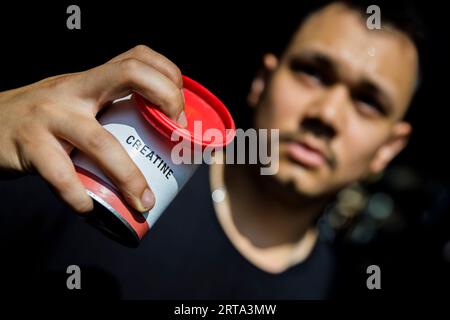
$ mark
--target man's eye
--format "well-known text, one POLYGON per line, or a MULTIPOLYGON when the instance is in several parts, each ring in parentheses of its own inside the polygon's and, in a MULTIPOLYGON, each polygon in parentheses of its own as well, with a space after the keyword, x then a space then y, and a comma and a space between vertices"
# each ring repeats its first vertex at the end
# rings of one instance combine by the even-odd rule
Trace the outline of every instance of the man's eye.
POLYGON ((356 104, 361 110, 361 111, 366 113, 380 115, 384 115, 385 113, 384 109, 378 101, 374 98, 369 96, 362 95, 360 96, 353 97, 356 104))
POLYGON ((292 72, 296 73, 296 74, 308 77, 308 80, 311 80, 318 84, 323 83, 324 83, 324 77, 320 70, 313 65, 309 64, 299 61, 292 61, 290 64, 290 68, 292 72))

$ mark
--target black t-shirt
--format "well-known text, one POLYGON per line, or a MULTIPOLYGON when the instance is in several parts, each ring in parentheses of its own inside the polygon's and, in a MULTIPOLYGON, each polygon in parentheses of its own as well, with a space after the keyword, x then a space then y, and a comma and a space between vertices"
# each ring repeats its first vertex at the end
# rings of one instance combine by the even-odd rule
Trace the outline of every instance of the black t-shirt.
POLYGON ((216 217, 211 199, 207 166, 201 166, 196 173, 148 233, 137 249, 125 247, 108 238, 72 212, 54 196, 44 182, 38 177, 25 177, 18 180, 0 182, 0 195, 2 203, 1 226, 3 264, 2 269, 12 290, 22 294, 38 292, 42 295, 60 296, 116 297, 130 299, 325 299, 332 288, 335 266, 335 259, 329 244, 320 239, 307 259, 279 274, 272 274, 261 270, 249 262, 236 250, 223 231, 216 217), (68 265, 79 265, 81 272, 81 290, 68 290, 66 286, 68 265))

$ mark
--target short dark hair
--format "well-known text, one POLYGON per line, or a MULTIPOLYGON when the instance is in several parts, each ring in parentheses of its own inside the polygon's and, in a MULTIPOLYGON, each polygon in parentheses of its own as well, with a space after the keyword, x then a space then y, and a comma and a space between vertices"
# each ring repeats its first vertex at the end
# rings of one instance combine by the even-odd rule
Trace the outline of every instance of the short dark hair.
POLYGON ((407 35, 418 48, 423 41, 425 36, 425 31, 423 21, 418 9, 414 1, 397 0, 395 1, 378 1, 378 3, 373 3, 373 1, 365 0, 340 0, 349 7, 355 9, 364 14, 369 6, 375 4, 379 6, 381 10, 381 17, 382 23, 390 24, 400 31, 407 35))
MULTIPOLYGON (((252 35, 255 42, 263 44, 259 49, 260 52, 255 52, 254 59, 255 63, 254 68, 258 68, 260 56, 267 52, 271 52, 281 56, 291 41, 293 36, 301 27, 308 17, 319 11, 328 5, 335 3, 341 3, 352 9, 360 13, 362 17, 368 16, 366 12, 368 6, 375 4, 380 7, 382 24, 389 24, 399 31, 405 34, 414 44, 418 52, 419 66, 419 79, 422 78, 427 47, 425 44, 427 32, 418 5, 412 0, 408 1, 404 0, 377 1, 361 0, 305 0, 294 5, 276 6, 266 11, 262 11, 259 15, 260 24, 258 27, 260 30, 252 35)), ((247 128, 251 126, 253 115, 253 111, 249 108, 245 108, 240 110, 238 118, 242 118, 239 122, 243 127, 247 128)), ((413 101, 404 118, 404 119, 412 123, 411 111, 417 95, 420 94, 420 90, 416 90, 413 101)), ((244 98, 248 92, 246 91, 241 94, 244 98)), ((248 77, 254 77, 253 72, 248 77)))
MULTIPOLYGON (((416 5, 413 1, 396 0, 394 1, 378 1, 377 5, 380 7, 381 13, 381 23, 390 25, 407 36, 414 44, 418 53, 419 65, 419 73, 418 77, 420 86, 421 76, 421 67, 423 63, 423 56, 425 36, 425 27, 422 18, 416 5)), ((343 3, 349 7, 356 10, 361 13, 365 14, 368 7, 373 4, 373 1, 367 0, 341 0, 341 3, 343 3)))
MULTIPOLYGON (((301 10, 292 10, 292 12, 285 11, 289 16, 282 21, 283 25, 277 29, 283 29, 285 32, 278 32, 278 36, 273 43, 273 52, 281 56, 292 39, 293 35, 300 29, 307 18, 316 13, 328 5, 335 3, 341 3, 351 9, 360 13, 363 18, 370 15, 366 11, 369 6, 374 4, 380 7, 382 25, 390 25, 407 36, 415 46, 418 53, 418 83, 414 96, 416 96, 422 80, 426 50, 426 29, 418 5, 412 0, 379 0, 375 1, 367 0, 314 0, 312 1, 302 1, 301 10)), ((405 115, 404 119, 410 121, 410 107, 405 115)))
POLYGON ((302 1, 302 10, 298 11, 294 10, 293 14, 297 15, 297 18, 291 19, 285 19, 286 24, 284 28, 286 31, 283 36, 278 38, 275 44, 278 48, 275 52, 280 53, 280 49, 284 50, 295 32, 299 29, 305 20, 312 15, 327 6, 333 3, 341 3, 345 5, 349 8, 357 11, 363 16, 369 15, 365 12, 370 5, 376 5, 380 7, 381 13, 381 19, 382 25, 387 24, 392 26, 399 31, 403 33, 413 42, 417 49, 420 57, 424 45, 426 30, 418 8, 414 1, 400 0, 384 0, 380 1, 362 0, 315 0, 313 1, 302 1))

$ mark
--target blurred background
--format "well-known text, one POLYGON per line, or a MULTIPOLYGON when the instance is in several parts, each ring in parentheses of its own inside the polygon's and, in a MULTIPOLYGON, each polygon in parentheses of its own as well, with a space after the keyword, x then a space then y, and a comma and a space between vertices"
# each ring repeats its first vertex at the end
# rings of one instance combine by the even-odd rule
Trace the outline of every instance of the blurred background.
MULTIPOLYGON (((281 52, 310 1, 299 1, 295 5, 277 1, 248 5, 226 2, 167 4, 155 1, 137 2, 125 1, 97 3, 82 1, 60 2, 45 5, 41 2, 27 5, 17 3, 1 4, 0 17, 0 32, 2 41, 0 91, 28 84, 53 75, 84 70, 100 64, 138 44, 145 44, 165 55, 179 66, 183 73, 197 80, 219 96, 230 109, 238 124, 243 125, 247 118, 246 94, 265 52, 281 52), (75 3, 81 7, 81 30, 67 30, 66 25, 66 7, 75 3)), ((336 245, 339 265, 335 298, 374 296, 384 297, 450 295, 450 173, 448 99, 449 58, 446 44, 450 30, 442 3, 437 1, 416 1, 425 23, 426 39, 423 60, 423 81, 409 116, 414 126, 414 132, 409 146, 394 162, 383 175, 364 185, 356 185, 341 192, 336 203, 328 208, 320 223, 322 234, 336 245), (379 265, 382 271, 381 291, 368 291, 365 285, 366 267, 372 264, 379 265)))

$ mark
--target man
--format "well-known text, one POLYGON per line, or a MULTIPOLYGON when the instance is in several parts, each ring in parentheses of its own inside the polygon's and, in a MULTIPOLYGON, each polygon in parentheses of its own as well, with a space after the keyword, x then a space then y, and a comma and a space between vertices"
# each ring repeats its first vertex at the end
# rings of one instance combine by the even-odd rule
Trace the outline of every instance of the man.
MULTIPOLYGON (((127 298, 276 298, 280 299, 323 298, 329 294, 334 276, 334 259, 331 249, 319 238, 316 222, 325 207, 339 190, 352 183, 381 172, 405 146, 412 129, 403 119, 417 86, 419 71, 418 52, 412 36, 394 21, 383 21, 383 30, 368 30, 363 9, 345 2, 335 2, 314 11, 299 27, 281 57, 269 54, 264 57, 264 71, 253 81, 248 101, 254 112, 255 128, 275 128, 280 130, 279 170, 274 176, 261 176, 254 165, 213 165, 208 173, 203 167, 150 232, 137 251, 124 248, 86 227, 84 222, 72 216, 66 218, 64 233, 55 238, 56 246, 38 269, 36 277, 50 294, 112 295, 127 298), (65 288, 66 268, 72 264, 80 265, 85 286, 78 292, 70 292, 65 288), (212 203, 210 193, 220 194, 212 203)), ((115 179, 131 203, 140 211, 151 204, 141 206, 137 200, 146 186, 138 185, 130 193, 126 175, 115 179)), ((78 211, 88 211, 91 207, 78 188, 76 193, 66 192, 62 183, 60 195, 78 211)), ((160 105, 173 113, 173 119, 179 118, 181 101, 165 99, 160 105)), ((158 96, 153 88, 165 89, 154 82, 146 87, 150 100, 158 96)), ((177 84, 179 78, 166 69, 153 67, 177 84)), ((124 174, 105 162, 102 166, 113 176, 124 174)), ((125 92, 118 90, 112 94, 95 94, 97 101, 102 97, 117 97, 125 92)), ((146 67, 143 63, 129 67, 136 72, 146 67)), ((84 142, 67 140, 81 149, 84 142)), ((147 52, 146 65, 154 63, 147 52)), ((67 86, 60 94, 65 94, 73 86, 67 86)), ((40 173, 44 176, 46 166, 42 164, 40 173)), ((164 80, 168 88, 177 87, 164 80)), ((117 149, 115 155, 124 159, 117 149)), ((67 166, 57 172, 65 173, 67 166)))
MULTIPOLYGON (((250 243, 261 241, 258 237, 264 234, 264 242, 294 243, 301 234, 310 235, 307 231, 337 191, 350 184, 371 175, 379 174, 386 166, 405 146, 411 131, 410 124, 402 120, 415 90, 418 79, 418 56, 414 45, 407 36, 394 28, 381 32, 368 31, 361 15, 342 4, 333 4, 310 17, 295 34, 279 61, 274 55, 266 55, 264 62, 267 77, 255 79, 250 96, 250 104, 255 106, 255 124, 257 128, 279 128, 281 137, 279 171, 272 179, 252 174, 245 166, 226 166, 224 183, 237 188, 229 188, 229 197, 236 197, 230 215, 239 214, 239 223, 249 226, 247 237, 255 237, 250 243), (253 202, 246 197, 258 197, 259 202, 253 202), (248 191, 243 190, 256 190, 253 195, 248 191), (260 230, 265 227, 270 226, 270 230, 260 230), (269 235, 275 238, 269 241, 269 235)), ((301 261, 281 254, 289 251, 280 250, 279 255, 271 259, 260 259, 270 264, 266 267, 282 271, 287 265, 301 261)), ((238 248, 249 250, 247 254, 255 259, 264 253, 255 246, 248 246, 239 242, 238 237, 231 237, 238 248)))

